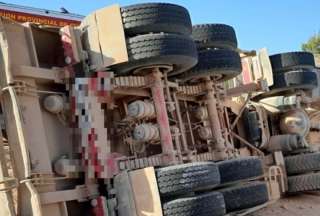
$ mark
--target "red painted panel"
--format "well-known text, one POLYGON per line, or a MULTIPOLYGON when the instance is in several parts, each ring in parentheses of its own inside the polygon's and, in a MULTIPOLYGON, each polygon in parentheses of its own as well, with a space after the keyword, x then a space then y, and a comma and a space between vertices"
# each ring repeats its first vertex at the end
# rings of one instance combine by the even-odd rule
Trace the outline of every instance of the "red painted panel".
POLYGON ((0 16, 10 19, 14 21, 24 23, 24 22, 28 22, 46 25, 52 26, 61 27, 69 25, 74 26, 78 26, 80 23, 80 21, 69 19, 71 20, 61 18, 57 18, 48 16, 44 16, 35 14, 12 11, 1 9, 0 10, 0 16))

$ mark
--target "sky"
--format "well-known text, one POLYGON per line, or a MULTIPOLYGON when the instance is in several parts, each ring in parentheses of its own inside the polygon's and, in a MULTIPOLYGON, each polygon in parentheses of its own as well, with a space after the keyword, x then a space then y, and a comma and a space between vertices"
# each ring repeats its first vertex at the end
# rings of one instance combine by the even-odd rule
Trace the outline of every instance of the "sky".
MULTIPOLYGON (((160 0, 160 2, 165 2, 173 3, 181 5, 188 9, 192 19, 193 24, 216 23, 222 23, 230 25, 235 28, 240 48, 246 50, 256 50, 264 47, 268 48, 270 54, 292 51, 297 51, 301 49, 301 44, 306 41, 313 35, 320 32, 320 0, 183 0, 160 0)), ((86 15, 95 10, 113 4, 120 4, 120 6, 148 2, 159 2, 152 0, 60 0, 15 0, 5 1, 3 2, 54 10, 59 10, 62 6, 73 13, 86 15)))

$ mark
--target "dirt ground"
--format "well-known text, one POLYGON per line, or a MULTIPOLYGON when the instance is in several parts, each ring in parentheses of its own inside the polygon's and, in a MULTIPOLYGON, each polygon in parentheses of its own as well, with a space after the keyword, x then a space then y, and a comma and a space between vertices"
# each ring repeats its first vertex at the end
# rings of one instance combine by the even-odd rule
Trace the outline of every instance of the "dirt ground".
POLYGON ((320 216, 320 192, 310 192, 310 193, 286 197, 271 205, 263 209, 252 214, 250 215, 253 216, 320 216))

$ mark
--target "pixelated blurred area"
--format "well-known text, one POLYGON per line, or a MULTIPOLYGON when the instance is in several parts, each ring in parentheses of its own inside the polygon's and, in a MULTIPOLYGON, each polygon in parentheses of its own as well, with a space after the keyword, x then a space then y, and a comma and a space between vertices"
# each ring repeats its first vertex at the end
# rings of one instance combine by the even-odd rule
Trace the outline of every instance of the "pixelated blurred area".
POLYGON ((88 178, 111 178, 117 171, 117 170, 113 154, 110 154, 110 142, 108 139, 108 132, 105 124, 106 118, 104 106, 112 101, 111 94, 112 87, 111 80, 114 74, 107 72, 96 72, 90 77, 77 77, 73 78, 71 96, 71 108, 72 116, 71 121, 74 129, 76 129, 79 139, 77 139, 78 151, 81 155, 83 166, 85 167, 85 171, 88 178))

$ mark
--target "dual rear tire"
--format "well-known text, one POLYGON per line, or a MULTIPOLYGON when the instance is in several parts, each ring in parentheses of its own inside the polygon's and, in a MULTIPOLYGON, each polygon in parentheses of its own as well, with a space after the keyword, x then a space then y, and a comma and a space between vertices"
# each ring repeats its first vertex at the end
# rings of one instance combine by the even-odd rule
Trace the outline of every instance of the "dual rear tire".
POLYGON ((191 38, 192 26, 189 12, 183 7, 174 4, 160 3, 148 3, 144 4, 138 4, 121 8, 122 21, 127 40, 128 62, 114 65, 110 67, 119 75, 127 75, 140 68, 153 66, 155 67, 164 65, 172 67, 174 73, 178 74, 190 69, 196 64, 198 59, 196 46, 191 38))
POLYGON ((207 50, 202 50, 198 52, 198 64, 190 70, 176 77, 183 82, 196 82, 200 79, 207 77, 212 77, 216 80, 220 82, 231 79, 241 73, 241 61, 240 57, 238 53, 232 50, 214 50, 211 49, 207 50))
POLYGON ((266 184, 259 182, 254 182, 242 184, 242 182, 259 177, 263 174, 262 161, 256 157, 247 157, 249 158, 235 159, 216 163, 212 162, 201 162, 171 166, 157 169, 156 174, 159 191, 164 201, 163 206, 163 212, 165 216, 207 216, 212 215, 217 216, 224 215, 228 212, 238 211, 256 206, 268 201, 268 196, 266 184), (216 188, 224 186, 222 189, 216 188))
POLYGON ((286 169, 288 176, 288 193, 294 193, 308 191, 314 191, 320 189, 320 153, 306 153, 308 154, 303 154, 285 157, 285 161, 286 169))
POLYGON ((240 74, 242 70, 241 61, 239 54, 236 50, 237 48, 237 40, 236 35, 234 29, 230 26, 222 24, 205 24, 201 25, 197 25, 193 26, 192 37, 195 42, 197 46, 198 52, 198 64, 190 70, 177 76, 171 77, 180 81, 181 82, 190 82, 194 83, 205 78, 209 77, 213 78, 216 82, 220 82, 231 79, 240 74))
POLYGON ((272 66, 274 83, 270 88, 270 91, 262 94, 255 97, 254 100, 260 100, 268 97, 281 96, 288 96, 292 95, 301 90, 306 91, 310 91, 318 86, 318 79, 317 75, 314 71, 315 66, 315 62, 314 57, 312 53, 304 52, 290 52, 286 53, 283 53, 270 56, 270 61, 272 66))
POLYGON ((235 51, 237 48, 237 40, 235 32, 231 26, 220 24, 214 24, 196 25, 192 27, 190 16, 187 9, 177 5, 164 3, 147 3, 145 4, 139 4, 121 8, 121 12, 124 30, 127 38, 128 62, 114 65, 110 68, 120 75, 128 75, 138 68, 163 65, 173 67, 173 71, 168 75, 183 82, 192 81, 196 81, 208 76, 214 77, 219 82, 230 79, 241 73, 241 63, 239 54, 235 51))
POLYGON ((164 33, 159 33, 157 34, 151 34, 141 35, 127 39, 127 48, 129 61, 125 63, 119 64, 112 66, 112 69, 116 71, 118 75, 126 75, 138 68, 150 66, 164 65, 173 66, 173 72, 178 73, 178 74, 193 67, 197 62, 198 57, 196 47, 194 43, 191 38, 183 35, 170 34, 164 33))

